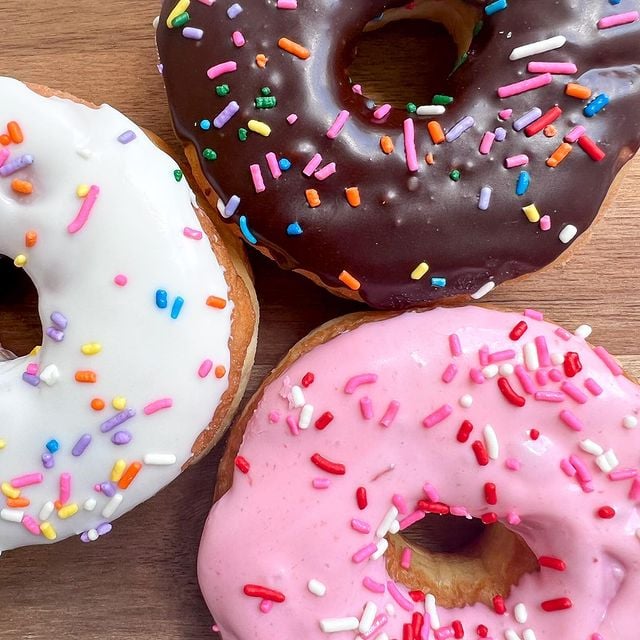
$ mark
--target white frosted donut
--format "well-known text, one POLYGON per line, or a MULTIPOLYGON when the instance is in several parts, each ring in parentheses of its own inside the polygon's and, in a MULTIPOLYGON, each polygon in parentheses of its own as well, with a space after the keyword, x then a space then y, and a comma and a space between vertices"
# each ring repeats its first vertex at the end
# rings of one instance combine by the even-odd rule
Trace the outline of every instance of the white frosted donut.
POLYGON ((41 87, 37 92, 14 79, 0 77, 0 133, 0 183, 0 251, 28 272, 38 291, 44 343, 30 355, 0 363, 0 550, 58 540, 80 533, 85 542, 109 532, 111 521, 151 496, 177 476, 184 465, 198 458, 219 438, 245 382, 244 367, 252 361, 255 314, 248 289, 218 237, 214 235, 174 160, 162 151, 134 123, 107 105, 97 108, 55 95, 41 87))

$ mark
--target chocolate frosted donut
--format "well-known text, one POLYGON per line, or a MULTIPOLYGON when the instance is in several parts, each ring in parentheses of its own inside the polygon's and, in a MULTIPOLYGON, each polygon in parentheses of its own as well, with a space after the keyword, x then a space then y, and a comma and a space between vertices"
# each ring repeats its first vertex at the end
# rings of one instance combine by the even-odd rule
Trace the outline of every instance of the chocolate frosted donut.
POLYGON ((410 8, 389 0, 284 0, 254 3, 165 1, 156 36, 175 127, 205 191, 235 230, 285 268, 298 270, 338 293, 361 299, 377 308, 402 308, 460 294, 479 298, 501 282, 541 269, 558 258, 595 219, 615 176, 640 146, 640 27, 636 2, 625 0, 614 6, 604 0, 528 2, 517 0, 487 4, 460 0, 427 0, 410 8), (420 17, 444 24, 456 42, 461 59, 443 86, 434 87, 435 103, 405 110, 373 104, 350 83, 347 72, 358 36, 382 13, 382 22, 420 17))

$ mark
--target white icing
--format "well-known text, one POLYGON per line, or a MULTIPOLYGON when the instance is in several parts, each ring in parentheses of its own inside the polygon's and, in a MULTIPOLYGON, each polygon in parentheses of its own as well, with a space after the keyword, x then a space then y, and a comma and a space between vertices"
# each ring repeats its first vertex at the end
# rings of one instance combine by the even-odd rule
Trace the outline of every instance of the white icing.
MULTIPOLYGON (((157 148, 134 123, 107 105, 96 110, 59 98, 43 98, 13 79, 0 78, 0 130, 12 119, 21 123, 25 142, 10 145, 11 159, 30 153, 35 163, 10 177, 0 177, 0 252, 13 259, 20 254, 27 256, 25 268, 39 291, 39 316, 46 331, 52 312, 61 312, 70 320, 62 343, 45 337, 39 354, 0 362, 0 440, 6 444, 0 451, 0 483, 28 473, 43 472, 44 482, 20 489, 31 505, 18 509, 38 522, 44 506, 58 499, 60 473, 71 473, 71 495, 66 504, 78 504, 78 513, 62 520, 55 509, 48 519, 59 539, 91 530, 91 539, 108 517, 118 517, 158 491, 178 475, 182 464, 190 458, 193 442, 210 421, 228 385, 227 374, 217 380, 213 370, 203 379, 197 373, 205 358, 229 371, 232 302, 221 310, 205 305, 210 294, 228 300, 228 290, 223 271, 205 237, 197 241, 182 234, 185 226, 202 231, 190 201, 193 196, 185 180, 175 181, 176 162, 157 148), (144 465, 128 489, 117 488, 114 499, 94 490, 94 484, 109 481, 113 463, 119 459, 144 465), (75 191, 80 184, 100 186, 100 193, 86 225, 74 235, 66 230, 83 202, 75 191), (101 433, 100 424, 117 413, 110 402, 121 395, 137 415, 109 433, 101 433), (21 377, 29 363, 37 363, 47 380, 34 388, 21 377), (60 442, 53 469, 45 470, 41 458, 51 438, 60 442), (32 182, 34 189, 30 197, 14 193, 10 183, 15 178, 32 182), (145 416, 143 407, 161 398, 172 398, 173 406, 145 416), (75 443, 85 433, 93 436, 90 445, 79 458, 70 454, 75 443), (98 377, 96 385, 75 382, 76 370, 94 370, 98 377), (128 445, 113 445, 111 436, 124 428, 134 436, 128 445), (161 310, 154 303, 157 288, 168 291, 168 308, 161 310), (186 301, 177 320, 170 317, 171 307, 177 295, 186 301), (83 355, 81 345, 98 342, 102 349, 97 355, 83 355), (32 249, 25 246, 25 232, 37 230, 38 242, 32 249), (105 410, 96 412, 89 405, 93 397, 105 399, 105 410), (138 137, 125 145, 116 138, 129 129, 138 137), (126 274, 129 283, 122 288, 113 282, 116 275, 126 274), (156 464, 144 464, 145 457, 156 464)), ((49 541, 42 535, 36 536, 10 518, 0 518, 0 550, 49 541)), ((5 508, 6 497, 0 493, 0 508, 5 508)))

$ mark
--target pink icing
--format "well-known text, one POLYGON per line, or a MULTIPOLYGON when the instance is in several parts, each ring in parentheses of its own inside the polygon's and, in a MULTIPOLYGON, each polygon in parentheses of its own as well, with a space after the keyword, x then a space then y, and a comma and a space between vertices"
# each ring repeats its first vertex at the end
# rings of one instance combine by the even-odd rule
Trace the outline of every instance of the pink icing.
MULTIPOLYGON (((465 509, 476 518, 494 511, 502 523, 521 534, 536 555, 558 558, 567 563, 565 572, 546 568, 523 577, 505 598, 506 614, 499 615, 481 603, 452 611, 435 605, 444 635, 455 619, 463 623, 466 638, 475 639, 478 624, 487 625, 490 637, 534 637, 524 631, 531 628, 538 640, 564 638, 576 640, 602 636, 608 640, 635 640, 638 636, 636 604, 640 586, 640 519, 633 487, 636 477, 615 481, 579 443, 587 438, 618 456, 618 470, 637 468, 640 431, 623 427, 623 418, 640 412, 640 388, 623 376, 614 376, 608 365, 579 338, 562 339, 550 323, 528 317, 529 332, 516 346, 507 335, 522 316, 470 307, 414 313, 360 326, 302 356, 285 373, 295 385, 310 370, 316 381, 304 391, 306 403, 336 416, 324 431, 312 427, 293 436, 286 424, 269 422, 272 411, 287 412, 287 401, 279 395, 284 375, 268 386, 247 428, 240 454, 251 463, 251 479, 236 470, 232 489, 213 507, 204 531, 198 562, 200 586, 224 640, 360 639, 357 630, 326 634, 319 627, 323 618, 361 618, 365 603, 374 602, 380 615, 390 603, 396 608, 382 630, 391 638, 402 638, 402 627, 412 616, 397 603, 408 590, 405 585, 391 583, 383 558, 353 562, 354 553, 377 542, 376 531, 402 495, 411 514, 424 496, 423 486, 433 487, 442 502, 465 509), (469 369, 477 366, 479 349, 487 345, 491 353, 514 348, 513 366, 523 362, 522 347, 543 336, 550 354, 577 351, 584 368, 570 382, 580 389, 590 377, 603 391, 581 404, 567 395, 562 403, 536 401, 523 387, 516 373, 506 376, 515 392, 527 398, 523 408, 509 403, 498 388, 496 376, 477 386, 469 377, 469 369), (245 584, 258 584, 286 595, 266 617, 242 591, 245 584), (346 468, 344 475, 331 475, 331 487, 319 493, 311 485, 319 469, 309 460, 315 453, 346 468), (490 463, 479 467, 471 443, 487 434, 487 424, 493 425, 499 448, 486 441, 490 463), (462 374, 447 384, 440 379, 451 358, 449 335, 459 336, 463 353, 454 360, 462 374), (377 374, 377 381, 346 395, 345 383, 364 372, 377 374), (381 427, 379 420, 392 399, 400 406, 392 427, 381 427), (541 602, 569 597, 572 608, 546 613, 541 602), (452 411, 431 428, 424 428, 423 421, 446 404, 452 411), (455 438, 462 421, 467 419, 475 426, 470 438, 462 444, 455 438), (370 396, 376 420, 363 419, 359 400, 370 396), (484 483, 495 483, 498 497, 496 506, 485 503, 484 483), (360 512, 354 494, 360 485, 367 489, 368 507, 360 512), (327 587, 323 598, 312 594, 307 586, 313 578, 327 587), (355 517, 371 522, 370 533, 358 532, 350 524, 355 517), (559 416, 568 410, 583 427, 578 433, 559 416), (513 609, 521 602, 527 608, 527 622, 518 623, 513 609), (474 397, 471 407, 463 408, 457 400, 466 393, 474 397), (614 508, 615 516, 607 520, 597 514, 605 506, 614 508), (365 587, 372 584, 386 585, 381 593, 365 587), (532 428, 541 433, 534 441, 528 436, 532 428), (519 471, 508 470, 517 459, 519 471)), ((545 389, 559 391, 566 378, 550 382, 545 389)), ((425 613, 425 603, 411 603, 411 609, 425 613)))

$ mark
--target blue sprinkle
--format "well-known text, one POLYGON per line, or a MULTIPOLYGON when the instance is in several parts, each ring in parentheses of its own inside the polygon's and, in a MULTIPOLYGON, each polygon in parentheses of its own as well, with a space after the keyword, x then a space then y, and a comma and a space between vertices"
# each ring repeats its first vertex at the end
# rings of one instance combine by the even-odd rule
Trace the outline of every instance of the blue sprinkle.
POLYGON ((286 158, 281 158, 278 163, 281 170, 284 171, 288 171, 291 167, 292 166, 290 161, 286 158))
POLYGON ((433 277, 432 276, 431 281, 432 286, 439 288, 441 288, 445 287, 447 282, 446 278, 438 277, 433 277))
POLYGON ((507 8, 507 0, 496 0, 485 7, 485 13, 489 16, 507 8))
POLYGON ((243 10, 241 6, 237 3, 235 3, 229 7, 227 11, 227 14, 230 19, 233 19, 239 15, 243 10))
POLYGON ((48 441, 45 446, 50 453, 54 453, 58 451, 60 447, 60 445, 58 441, 54 439, 48 441))
POLYGON ((181 311, 184 304, 184 299, 178 295, 174 301, 171 311, 171 319, 177 319, 181 311))
POLYGON ((289 224, 287 228, 287 235, 292 236, 302 235, 303 231, 303 230, 299 223, 298 222, 294 222, 294 223, 289 224))
POLYGON ((610 101, 609 97, 605 94, 600 94, 592 100, 584 109, 584 115, 589 118, 593 117, 597 114, 608 105, 610 101))
POLYGON ((251 244, 257 244, 257 239, 249 229, 248 226, 246 216, 241 215, 238 222, 242 233, 246 240, 251 244))
POLYGON ((167 306, 167 291, 160 289, 156 291, 156 306, 161 309, 165 309, 167 306))
POLYGON ((531 180, 529 172, 525 171, 521 171, 518 177, 516 188, 516 195, 521 196, 525 194, 528 190, 530 185, 531 180))
POLYGON ((211 123, 208 119, 204 119, 200 121, 199 125, 202 130, 207 131, 211 128, 211 123))
POLYGON ((609 0, 610 4, 612 5, 616 5, 620 4, 621 0, 609 0))

